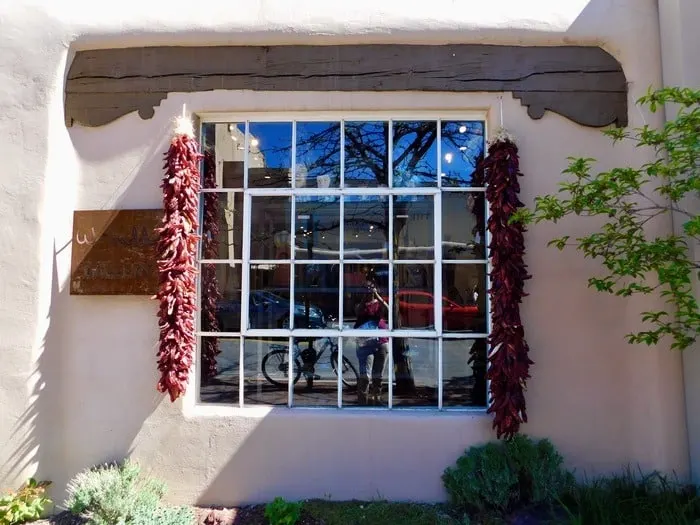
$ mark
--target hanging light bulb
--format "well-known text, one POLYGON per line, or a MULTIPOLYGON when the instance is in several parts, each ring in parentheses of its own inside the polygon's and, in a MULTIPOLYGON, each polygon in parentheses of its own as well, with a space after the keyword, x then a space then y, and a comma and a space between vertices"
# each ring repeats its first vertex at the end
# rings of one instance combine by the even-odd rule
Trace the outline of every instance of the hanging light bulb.
POLYGON ((252 140, 251 138, 251 145, 252 147, 256 147, 259 146, 259 140, 257 138, 253 138, 252 140))
POLYGON ((459 127, 459 133, 465 133, 467 129, 467 127, 463 125, 459 127))
POLYGON ((453 154, 452 153, 449 153, 445 154, 444 158, 447 163, 451 163, 453 158, 453 154))

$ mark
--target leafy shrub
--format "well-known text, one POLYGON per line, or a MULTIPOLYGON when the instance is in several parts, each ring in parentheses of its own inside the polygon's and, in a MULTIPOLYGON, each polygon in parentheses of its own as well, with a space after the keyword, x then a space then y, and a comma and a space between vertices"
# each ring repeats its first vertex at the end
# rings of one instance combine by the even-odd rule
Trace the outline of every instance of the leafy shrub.
POLYGON ((191 509, 166 507, 161 504, 161 500, 165 494, 166 488, 163 482, 141 476, 140 465, 127 459, 123 464, 110 464, 96 467, 78 474, 68 485, 68 498, 65 506, 73 513, 87 519, 89 525, 146 525, 150 524, 171 525, 191 525, 194 521, 194 515, 191 509))
POLYGON ((700 523, 700 501, 696 488, 682 485, 656 472, 646 475, 640 473, 636 474, 628 468, 622 475, 597 479, 576 485, 573 490, 562 498, 561 503, 569 517, 570 525, 633 525, 651 523, 658 525, 679 525, 700 523))
POLYGON ((271 525, 295 525, 300 517, 302 504, 295 502, 289 502, 280 497, 276 497, 273 501, 267 504, 265 508, 265 517, 269 519, 271 525))
POLYGON ((534 441, 525 436, 516 435, 512 440, 492 443, 470 448, 457 461, 456 466, 447 468, 442 476, 443 482, 453 504, 460 508, 468 511, 505 513, 513 509, 529 505, 550 504, 574 485, 573 475, 562 467, 563 459, 551 443, 547 440, 534 441))
POLYGON ((37 520, 41 517, 45 508, 52 502, 45 495, 46 488, 51 483, 47 481, 37 482, 34 478, 30 478, 26 484, 21 487, 18 491, 10 491, 5 495, 0 497, 0 525, 16 525, 37 520))

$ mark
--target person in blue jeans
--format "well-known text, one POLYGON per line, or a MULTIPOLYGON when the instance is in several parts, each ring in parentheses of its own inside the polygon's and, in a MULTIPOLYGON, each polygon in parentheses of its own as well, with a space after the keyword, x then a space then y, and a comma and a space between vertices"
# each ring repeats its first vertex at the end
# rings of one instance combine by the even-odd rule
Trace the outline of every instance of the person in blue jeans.
MULTIPOLYGON (((369 404, 378 405, 382 403, 382 380, 388 353, 388 337, 369 337, 367 338, 358 338, 356 351, 359 363, 358 394, 358 404, 365 405, 369 404)), ((354 328, 359 329, 387 329, 386 319, 389 309, 388 305, 378 292, 373 280, 369 277, 366 285, 369 292, 356 307, 356 320, 354 328)))

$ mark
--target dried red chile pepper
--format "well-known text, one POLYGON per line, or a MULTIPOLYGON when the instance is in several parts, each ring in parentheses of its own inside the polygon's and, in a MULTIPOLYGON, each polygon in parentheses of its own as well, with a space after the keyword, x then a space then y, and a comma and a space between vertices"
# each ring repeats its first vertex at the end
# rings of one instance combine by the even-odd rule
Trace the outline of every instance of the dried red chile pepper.
POLYGON ((160 334, 158 356, 158 367, 161 374, 157 387, 160 392, 169 394, 172 402, 185 392, 196 349, 195 326, 196 296, 196 252, 198 240, 198 206, 200 186, 199 163, 202 156, 196 140, 187 134, 176 134, 173 138, 168 151, 165 155, 164 176, 162 182, 164 214, 161 227, 156 230, 159 236, 157 246, 159 277, 159 288, 155 297, 160 303, 158 314, 160 334))
POLYGON ((517 146, 510 139, 501 139, 492 144, 482 165, 490 211, 487 226, 491 237, 489 252, 491 261, 490 290, 492 327, 488 340, 490 351, 488 358, 489 368, 486 376, 490 382, 491 402, 487 412, 494 414, 493 426, 496 430, 498 438, 510 438, 518 432, 521 424, 527 421, 525 396, 526 382, 530 377, 529 368, 533 363, 528 356, 529 351, 520 316, 520 303, 525 295, 524 284, 529 277, 524 260, 524 228, 521 223, 508 223, 514 212, 523 205, 518 196, 520 189, 518 177, 523 175, 520 171, 517 146))
MULTIPOLYGON (((210 332, 219 332, 219 326, 216 314, 221 295, 216 274, 216 266, 212 264, 205 264, 202 268, 201 280, 202 284, 201 326, 203 331, 210 332)), ((215 259, 219 256, 217 247, 219 232, 218 218, 219 214, 219 193, 207 192, 202 194, 204 207, 203 220, 202 255, 204 259, 215 259)), ((214 337, 205 337, 202 341, 201 366, 201 378, 207 380, 217 375, 217 357, 220 353, 218 339, 214 337)), ((204 155, 203 163, 202 184, 204 188, 216 188, 215 160, 211 151, 206 151, 204 155)))

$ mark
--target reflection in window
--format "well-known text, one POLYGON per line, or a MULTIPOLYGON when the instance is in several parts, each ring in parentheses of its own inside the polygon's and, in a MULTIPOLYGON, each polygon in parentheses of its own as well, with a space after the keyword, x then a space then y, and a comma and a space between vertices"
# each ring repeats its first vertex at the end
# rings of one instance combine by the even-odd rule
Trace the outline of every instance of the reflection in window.
POLYGON ((413 187, 436 186, 437 182, 437 125, 435 121, 398 121, 393 123, 393 187, 413 187))
POLYGON ((203 236, 207 238, 203 245, 207 247, 206 252, 202 254, 205 259, 242 259, 243 203, 243 193, 221 192, 208 192, 202 194, 201 198, 203 207, 203 236))
MULTIPOLYGON (((344 283, 343 324, 345 328, 363 328, 363 322, 360 314, 365 305, 377 300, 374 289, 384 302, 389 303, 388 292, 389 266, 385 264, 372 265, 358 264, 344 264, 344 283)), ((388 318, 388 313, 380 308, 380 313, 386 322, 388 318)), ((387 327, 380 327, 376 321, 375 329, 387 327)))
POLYGON ((294 328, 321 329, 335 325, 337 328, 339 301, 339 265, 323 264, 295 264, 294 308, 294 328))
POLYGON ((344 151, 345 155, 344 166, 345 170, 344 179, 346 187, 386 187, 388 183, 388 152, 389 122, 345 122, 345 136, 344 151))
POLYGON ((395 328, 414 329, 434 329, 435 321, 434 310, 434 272, 432 264, 414 265, 403 264, 394 266, 394 273, 395 285, 394 290, 395 302, 398 306, 398 313, 394 323, 395 328))
POLYGON ((340 255, 340 198, 332 196, 296 196, 296 204, 295 231, 296 260, 325 259, 339 259, 340 255))
MULTIPOLYGON (((293 406, 336 406, 338 399, 338 363, 339 355, 337 338, 325 338, 294 338, 294 367, 299 370, 301 374, 295 374, 296 383, 293 395, 293 406)), ((357 371, 348 359, 344 358, 340 369, 345 393, 351 392, 357 386, 357 371)))
POLYGON ((320 188, 339 187, 340 181, 340 122, 297 122, 296 127, 296 154, 295 183, 297 188, 320 188))
POLYGON ((478 161, 484 152, 484 127, 483 122, 467 121, 447 122, 443 121, 441 129, 441 171, 442 185, 447 187, 452 186, 468 187, 472 185, 471 180, 478 161))
POLYGON ((289 295, 290 275, 290 264, 255 264, 250 267, 249 322, 249 327, 256 329, 268 329, 289 328, 291 307, 289 295))
POLYGON ((244 338, 244 405, 286 405, 288 401, 288 391, 286 387, 289 373, 297 373, 289 368, 289 338, 244 338))
POLYGON ((406 392, 398 392, 393 398, 393 406, 400 407, 437 407, 438 403, 438 345, 436 339, 406 338, 404 351, 411 362, 415 388, 406 392))
POLYGON ((206 170, 210 165, 214 172, 213 177, 203 177, 202 188, 235 188, 242 189, 244 185, 244 157, 245 123, 203 123, 202 128, 202 151, 204 155, 204 166, 206 170))
POLYGON ((251 259, 266 260, 291 258, 290 254, 291 210, 291 201, 289 197, 282 197, 254 196, 251 200, 252 204, 251 215, 251 259))
POLYGON ((428 260, 433 258, 434 250, 434 223, 433 196, 400 195, 394 197, 393 211, 394 217, 394 259, 419 259, 428 260))
POLYGON ((443 407, 486 406, 486 346, 485 339, 443 339, 443 407))
POLYGON ((203 291, 201 295, 202 331, 209 332, 241 332, 241 274, 242 265, 238 263, 223 263, 215 264, 205 263, 201 267, 203 291))
POLYGON ((483 264, 443 264, 443 331, 448 332, 463 332, 486 333, 486 301, 487 297, 486 268, 483 264))
POLYGON ((389 204, 387 196, 356 195, 345 196, 344 235, 345 239, 344 254, 344 259, 388 259, 388 226, 389 204))
POLYGON ((219 350, 216 361, 216 375, 210 378, 203 378, 200 390, 200 398, 203 403, 214 403, 239 404, 239 376, 240 346, 239 337, 232 338, 202 337, 202 348, 213 346, 219 350))
POLYGON ((458 193, 450 192, 442 195, 442 250, 444 259, 472 259, 482 260, 486 259, 485 238, 485 198, 483 192, 470 192, 458 193))
POLYGON ((285 123, 250 123, 249 127, 248 182, 248 187, 289 187, 290 183, 292 139, 292 125, 289 121, 285 123))

